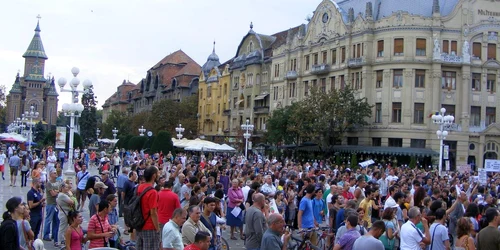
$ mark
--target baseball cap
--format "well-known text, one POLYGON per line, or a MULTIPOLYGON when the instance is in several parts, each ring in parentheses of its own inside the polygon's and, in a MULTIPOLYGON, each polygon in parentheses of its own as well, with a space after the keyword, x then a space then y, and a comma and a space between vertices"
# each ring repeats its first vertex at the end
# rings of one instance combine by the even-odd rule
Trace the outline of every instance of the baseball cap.
POLYGON ((384 209, 389 208, 397 208, 398 206, 398 205, 395 201, 391 199, 391 200, 386 201, 385 206, 384 204, 384 209))
POLYGON ((95 189, 100 188, 108 189, 107 188, 109 187, 107 186, 102 182, 96 182, 94 186, 95 189))

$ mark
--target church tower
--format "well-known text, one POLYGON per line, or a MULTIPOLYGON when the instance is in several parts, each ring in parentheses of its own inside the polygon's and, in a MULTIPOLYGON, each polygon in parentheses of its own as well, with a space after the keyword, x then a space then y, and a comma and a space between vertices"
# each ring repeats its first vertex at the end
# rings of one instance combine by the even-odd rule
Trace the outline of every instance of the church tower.
POLYGON ((14 83, 7 97, 7 124, 11 123, 15 118, 19 117, 33 105, 35 111, 39 112, 39 119, 48 125, 55 125, 57 118, 57 110, 58 94, 55 88, 54 77, 45 78, 45 63, 48 58, 44 49, 40 34, 41 31, 39 21, 38 21, 35 29, 35 33, 26 51, 23 55, 25 62, 23 76, 18 72, 14 83))

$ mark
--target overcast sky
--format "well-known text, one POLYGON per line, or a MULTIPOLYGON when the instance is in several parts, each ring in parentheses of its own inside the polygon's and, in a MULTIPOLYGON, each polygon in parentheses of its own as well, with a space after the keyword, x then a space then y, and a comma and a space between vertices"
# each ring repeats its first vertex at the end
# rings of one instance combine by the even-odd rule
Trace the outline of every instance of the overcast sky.
MULTIPOLYGON (((216 42, 216 51, 222 63, 235 55, 237 47, 244 35, 248 32, 251 20, 256 32, 270 35, 306 22, 305 18, 313 12, 321 0, 162 0, 87 0, 83 1, 69 0, 17 0, 4 2, 0 11, 0 28, 2 35, 0 42, 0 83, 10 90, 18 70, 23 72, 24 62, 22 55, 26 50, 34 34, 38 13, 42 17, 40 21, 41 35, 45 50, 49 58, 45 68, 45 74, 52 73, 56 78, 65 77, 69 81, 72 77, 70 69, 74 66, 80 67, 79 80, 89 79, 93 82, 100 108, 106 99, 113 94, 125 78, 136 84, 146 75, 147 70, 168 54, 181 49, 202 66, 212 50, 214 38, 216 42)), ((59 111, 63 103, 70 102, 70 93, 59 93, 59 111)))

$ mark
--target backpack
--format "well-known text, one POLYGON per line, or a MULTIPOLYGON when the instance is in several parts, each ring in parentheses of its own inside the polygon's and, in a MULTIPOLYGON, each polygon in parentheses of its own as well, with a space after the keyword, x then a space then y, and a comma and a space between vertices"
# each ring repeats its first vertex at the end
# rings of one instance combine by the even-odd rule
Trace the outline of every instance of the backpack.
POLYGON ((149 191, 153 189, 154 188, 150 186, 143 190, 142 192, 139 196, 138 194, 134 192, 135 194, 130 200, 128 204, 124 207, 124 215, 125 223, 132 229, 141 230, 144 225, 149 218, 150 214, 146 219, 144 219, 142 211, 141 201, 143 196, 149 191))
POLYGON ((20 246, 18 245, 19 237, 17 225, 17 222, 11 219, 8 219, 3 221, 2 222, 0 226, 0 249, 20 249, 15 247, 16 246, 20 246), (13 237, 10 236, 15 236, 13 237))

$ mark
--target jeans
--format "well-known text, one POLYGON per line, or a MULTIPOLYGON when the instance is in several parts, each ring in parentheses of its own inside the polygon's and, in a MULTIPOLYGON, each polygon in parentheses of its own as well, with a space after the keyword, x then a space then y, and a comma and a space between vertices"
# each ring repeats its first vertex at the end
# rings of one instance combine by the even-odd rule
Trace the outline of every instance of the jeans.
POLYGON ((115 173, 113 173, 115 177, 119 177, 118 176, 120 172, 120 165, 115 165, 113 171, 115 173))
POLYGON ((59 217, 59 222, 60 220, 58 231, 58 239, 60 243, 65 242, 65 233, 67 230, 69 225, 68 224, 67 216, 66 215, 69 211, 66 211, 66 214, 62 211, 60 211, 58 215, 59 217))
POLYGON ((37 239, 40 232, 41 225, 42 219, 42 218, 40 214, 31 214, 30 217, 30 222, 29 220, 30 226, 31 228, 34 233, 34 239, 37 239))
POLYGON ((27 175, 29 171, 28 170, 26 171, 21 171, 21 187, 25 186, 24 187, 27 185, 27 175))
POLYGON ((55 243, 58 241, 58 235, 59 223, 58 213, 56 210, 56 206, 55 204, 53 205, 47 205, 46 207, 46 211, 44 227, 44 231, 43 238, 46 239, 50 239, 49 235, 51 232, 52 236, 52 240, 53 238, 55 243), (52 231, 50 227, 52 225, 52 231))
POLYGON ((123 189, 121 188, 117 188, 118 204, 119 210, 118 208, 119 213, 118 213, 120 218, 121 217, 123 216, 123 208, 124 206, 122 198, 123 189))

